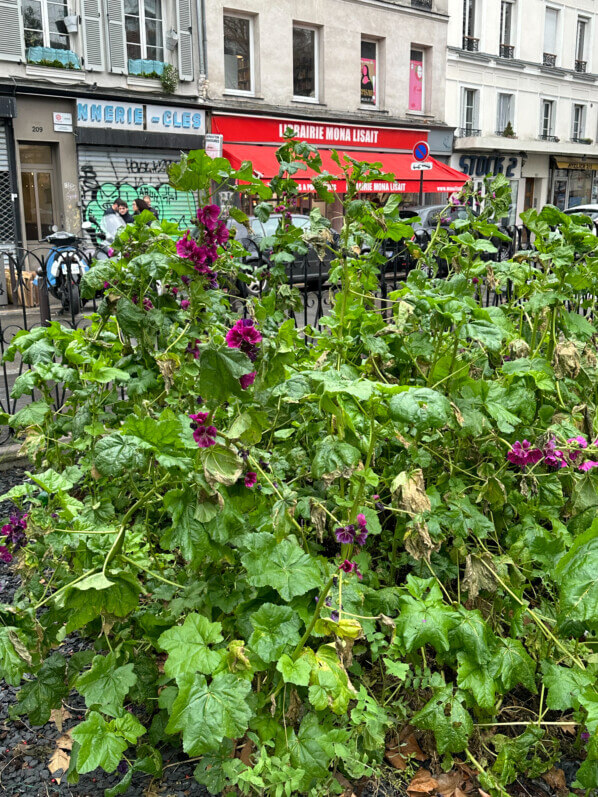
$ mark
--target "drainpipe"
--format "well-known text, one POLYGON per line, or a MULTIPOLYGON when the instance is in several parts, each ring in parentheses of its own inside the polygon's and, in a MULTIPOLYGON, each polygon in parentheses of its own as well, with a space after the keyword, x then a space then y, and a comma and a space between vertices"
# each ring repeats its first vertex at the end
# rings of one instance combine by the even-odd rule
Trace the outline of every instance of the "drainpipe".
POLYGON ((203 99, 207 99, 208 88, 207 83, 208 68, 207 61, 207 43, 205 13, 205 0, 196 0, 197 8, 199 51, 199 91, 203 99))

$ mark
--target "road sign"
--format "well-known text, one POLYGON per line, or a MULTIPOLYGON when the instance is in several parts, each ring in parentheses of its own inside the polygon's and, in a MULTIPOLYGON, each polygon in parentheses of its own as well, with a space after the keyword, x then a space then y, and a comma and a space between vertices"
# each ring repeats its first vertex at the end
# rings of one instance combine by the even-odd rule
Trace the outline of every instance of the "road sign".
POLYGON ((429 154, 429 146, 427 142, 423 141, 419 141, 414 145, 413 150, 413 156, 416 161, 424 161, 428 158, 429 154))
POLYGON ((430 162, 419 162, 415 161, 411 163, 411 170, 418 171, 423 171, 428 170, 433 168, 433 164, 430 162))

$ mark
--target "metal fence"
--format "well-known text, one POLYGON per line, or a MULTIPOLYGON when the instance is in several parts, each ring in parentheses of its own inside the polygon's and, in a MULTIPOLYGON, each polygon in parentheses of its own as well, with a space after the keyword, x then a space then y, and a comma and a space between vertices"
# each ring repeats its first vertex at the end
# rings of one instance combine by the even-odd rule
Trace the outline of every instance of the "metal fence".
MULTIPOLYGON (((41 397, 35 392, 13 399, 11 393, 15 380, 28 366, 17 356, 13 362, 4 362, 4 355, 14 335, 21 330, 29 330, 54 320, 73 328, 90 325, 89 314, 96 311, 99 297, 82 302, 81 312, 75 312, 71 293, 71 264, 76 258, 91 266, 90 252, 75 250, 72 259, 66 259, 65 291, 61 296, 49 290, 46 276, 50 253, 18 249, 14 253, 2 252, 7 291, 15 304, 0 306, 0 409, 11 414, 41 397)), ((307 254, 298 258, 287 267, 288 281, 297 291, 300 300, 294 310, 287 311, 299 327, 317 327, 330 308, 335 290, 328 280, 331 255, 327 255, 322 261, 311 247, 307 254)), ((384 263, 380 270, 377 294, 380 308, 392 314, 392 304, 385 302, 391 292, 400 287, 416 264, 404 243, 388 241, 382 247, 384 263)), ((512 240, 493 259, 508 259, 514 252, 534 247, 529 231, 522 227, 505 228, 512 240)), ((232 286, 231 304, 242 313, 246 302, 235 301, 235 296, 244 297, 260 294, 267 284, 265 279, 254 278, 251 282, 232 286)), ((488 281, 479 283, 476 299, 484 306, 497 306, 509 299, 509 290, 497 291, 488 281)), ((249 274, 267 272, 270 264, 267 256, 254 245, 245 266, 249 274)), ((580 297, 579 304, 573 309, 586 314, 592 312, 595 297, 580 297)), ((54 387, 54 402, 57 410, 64 403, 65 393, 61 384, 54 387)), ((0 427, 0 446, 10 441, 11 429, 0 427)), ((443 263, 439 261, 439 275, 443 277, 443 263)), ((426 244, 425 236, 419 243, 426 244)))

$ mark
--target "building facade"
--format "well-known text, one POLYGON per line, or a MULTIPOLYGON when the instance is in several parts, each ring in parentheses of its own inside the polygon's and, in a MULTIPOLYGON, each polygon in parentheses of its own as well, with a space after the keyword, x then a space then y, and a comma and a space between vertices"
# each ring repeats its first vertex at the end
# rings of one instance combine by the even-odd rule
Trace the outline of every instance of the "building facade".
POLYGON ((124 198, 131 207, 133 198, 148 194, 161 216, 175 220, 189 215, 188 203, 168 185, 167 167, 180 158, 180 150, 203 146, 206 126, 204 48, 205 36, 201 16, 201 3, 194 0, 67 0, 1 0, 0 7, 0 178, 0 249, 20 245, 30 250, 40 248, 54 225, 76 233, 84 220, 100 219, 116 197, 124 198))
POLYGON ((547 201, 563 208, 598 201, 598 38, 595 31, 596 17, 593 0, 449 0, 449 11, 446 104, 447 121, 456 127, 452 165, 479 181, 486 174, 504 173, 511 182, 513 202, 511 220, 527 207, 541 208, 547 201))

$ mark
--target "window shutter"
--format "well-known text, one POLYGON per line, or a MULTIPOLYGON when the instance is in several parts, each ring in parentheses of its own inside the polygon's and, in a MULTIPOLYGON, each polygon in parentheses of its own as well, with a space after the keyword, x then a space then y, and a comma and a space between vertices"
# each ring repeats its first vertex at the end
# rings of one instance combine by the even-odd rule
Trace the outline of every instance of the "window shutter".
POLYGON ((100 0, 82 0, 82 11, 84 35, 85 68, 91 70, 104 70, 103 53, 101 10, 100 0))
POLYGON ((111 71, 122 73, 127 73, 127 57, 125 33, 124 20, 124 7, 123 0, 106 0, 108 21, 108 33, 110 64, 111 71))
POLYGON ((189 81, 193 80, 193 62, 192 39, 192 29, 191 0, 176 0, 178 37, 178 50, 179 72, 180 79, 184 81, 189 81))
POLYGON ((24 38, 21 24, 20 9, 20 4, 19 0, 0 0, 0 29, 2 33, 0 40, 0 52, 2 60, 15 61, 20 61, 24 60, 24 38))

